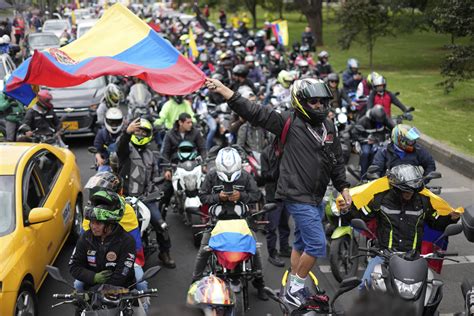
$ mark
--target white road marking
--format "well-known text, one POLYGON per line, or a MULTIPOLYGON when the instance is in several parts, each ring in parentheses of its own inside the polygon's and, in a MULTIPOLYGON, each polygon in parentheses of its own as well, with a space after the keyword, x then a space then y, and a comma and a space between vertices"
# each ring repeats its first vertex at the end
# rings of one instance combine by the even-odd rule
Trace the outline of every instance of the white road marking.
POLYGON ((470 263, 474 263, 474 255, 469 255, 471 256, 462 256, 446 257, 449 258, 459 261, 460 262, 455 262, 447 260, 444 260, 444 265, 463 264, 470 263))

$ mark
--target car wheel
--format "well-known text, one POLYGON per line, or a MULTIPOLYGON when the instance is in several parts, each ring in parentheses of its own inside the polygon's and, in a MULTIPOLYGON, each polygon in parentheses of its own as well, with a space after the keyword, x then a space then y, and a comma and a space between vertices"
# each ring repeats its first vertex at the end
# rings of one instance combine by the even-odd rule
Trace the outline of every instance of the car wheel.
POLYGON ((15 305, 15 316, 34 316, 38 315, 38 304, 37 299, 33 285, 28 281, 24 281, 22 285, 19 290, 17 298, 15 305))
POLYGON ((81 233, 83 216, 83 208, 82 197, 78 195, 76 202, 73 221, 71 229, 70 238, 69 238, 71 243, 74 243, 78 240, 81 233))

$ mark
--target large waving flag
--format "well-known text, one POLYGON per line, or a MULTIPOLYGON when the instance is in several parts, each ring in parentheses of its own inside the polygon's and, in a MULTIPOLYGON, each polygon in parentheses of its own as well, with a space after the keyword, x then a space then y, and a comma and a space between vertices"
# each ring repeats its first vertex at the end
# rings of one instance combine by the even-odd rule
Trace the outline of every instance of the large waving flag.
POLYGON ((198 90, 204 82, 205 74, 177 51, 170 43, 162 38, 143 21, 122 5, 118 3, 107 10, 103 16, 92 29, 79 39, 59 49, 51 49, 41 52, 35 51, 34 55, 19 66, 7 81, 6 94, 28 105, 35 97, 31 85, 42 85, 50 87, 65 87, 77 85, 89 80, 106 75, 123 75, 137 77, 144 80, 158 93, 169 95, 184 95, 198 90))
POLYGON ((288 25, 286 20, 280 20, 272 22, 272 30, 275 37, 277 39, 279 44, 286 46, 288 46, 289 39, 288 30, 288 25))

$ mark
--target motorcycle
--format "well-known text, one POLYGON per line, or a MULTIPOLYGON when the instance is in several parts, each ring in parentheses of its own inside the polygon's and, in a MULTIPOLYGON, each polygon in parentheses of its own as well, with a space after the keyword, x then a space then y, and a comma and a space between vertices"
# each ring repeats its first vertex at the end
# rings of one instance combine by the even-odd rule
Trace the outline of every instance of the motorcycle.
POLYGON ((347 278, 342 281, 332 300, 331 301, 327 295, 324 295, 324 291, 319 288, 316 276, 310 271, 305 286, 311 289, 316 294, 304 304, 299 307, 296 307, 288 303, 285 298, 285 294, 289 286, 288 277, 291 270, 287 270, 284 274, 282 280, 280 290, 274 290, 265 286, 265 291, 271 299, 278 303, 284 316, 292 316, 301 315, 312 316, 320 314, 331 316, 344 315, 344 311, 336 311, 335 304, 337 300, 341 295, 350 291, 356 287, 361 283, 361 280, 356 277, 347 278))
POLYGON ((33 136, 30 137, 25 135, 26 132, 29 131, 29 126, 22 124, 18 129, 17 136, 16 138, 18 142, 23 142, 44 143, 63 148, 69 148, 63 141, 60 135, 67 130, 68 126, 66 126, 57 133, 51 126, 48 131, 40 131, 37 129, 33 130, 33 136))
POLYGON ((146 314, 141 301, 141 298, 156 297, 157 289, 150 289, 142 291, 131 289, 136 284, 154 277, 160 271, 161 267, 157 266, 151 268, 146 271, 141 279, 128 288, 118 287, 105 284, 84 292, 78 292, 66 281, 57 267, 47 265, 46 269, 53 279, 67 285, 74 292, 67 294, 53 294, 53 298, 66 300, 51 306, 54 308, 66 304, 72 304, 76 306, 76 310, 83 316, 109 316, 116 315, 125 316, 132 315, 145 316, 146 314))
POLYGON ((154 105, 151 93, 150 93, 145 84, 141 83, 137 83, 131 87, 130 93, 127 98, 128 102, 128 107, 127 120, 130 122, 139 117, 142 117, 152 121, 157 118, 158 114, 154 110, 154 105))
POLYGON ((327 193, 324 198, 325 205, 325 213, 327 221, 325 225, 325 232, 330 246, 329 251, 329 260, 332 274, 337 281, 340 282, 347 278, 356 276, 359 264, 359 257, 353 258, 358 252, 358 241, 350 224, 341 214, 336 205, 336 197, 338 193, 334 192, 333 188, 328 187, 327 193))
MULTIPOLYGON (((249 299, 248 292, 249 282, 257 276, 257 271, 252 271, 252 263, 254 259, 250 253, 234 251, 240 249, 242 245, 231 237, 226 243, 226 247, 233 251, 220 251, 209 248, 212 253, 207 264, 207 269, 208 273, 214 275, 228 283, 230 287, 235 294, 236 299, 234 315, 238 316, 243 315, 249 308, 249 299)), ((235 220, 222 219, 229 215, 224 213, 223 207, 219 204, 213 205, 209 208, 209 223, 200 225, 193 225, 197 228, 205 229, 205 231, 211 231, 218 226, 218 231, 228 231, 232 232, 231 225, 238 224, 244 227, 249 227, 247 221, 255 218, 275 209, 277 204, 269 203, 264 206, 262 211, 251 214, 247 205, 240 203, 236 203, 233 211, 232 218, 240 218, 235 220)), ((254 221, 254 225, 266 225, 269 221, 254 221)), ((255 243, 252 235, 250 235, 255 243)))
MULTIPOLYGON (((423 255, 415 251, 405 252, 400 252, 374 247, 367 248, 359 248, 360 251, 382 258, 383 264, 377 264, 371 274, 371 286, 366 282, 364 288, 386 292, 399 297, 412 306, 415 313, 414 315, 432 315, 435 313, 443 295, 442 293, 443 281, 435 278, 433 272, 429 269, 427 259, 434 260, 447 260, 458 262, 458 261, 447 257, 454 256, 458 254, 445 252, 439 250, 423 255)), ((435 241, 435 243, 444 238, 462 233, 463 226, 459 224, 450 224, 446 228, 442 235, 435 241)), ((352 219, 351 224, 354 228, 368 233, 375 236, 369 229, 364 221, 360 219, 352 219)), ((367 254, 357 255, 364 256, 367 254)))

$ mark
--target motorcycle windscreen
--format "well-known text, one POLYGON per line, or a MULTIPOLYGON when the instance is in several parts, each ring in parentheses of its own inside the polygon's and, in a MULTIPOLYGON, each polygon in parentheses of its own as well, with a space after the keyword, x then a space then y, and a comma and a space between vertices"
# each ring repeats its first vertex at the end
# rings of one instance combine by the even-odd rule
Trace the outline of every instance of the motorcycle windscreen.
POLYGON ((215 251, 218 257, 220 263, 224 266, 228 265, 231 270, 237 264, 245 260, 250 256, 256 254, 256 242, 245 220, 243 219, 237 219, 235 220, 219 220, 211 233, 211 236, 209 242, 209 247, 215 251), (230 266, 234 266, 231 269, 230 266))

